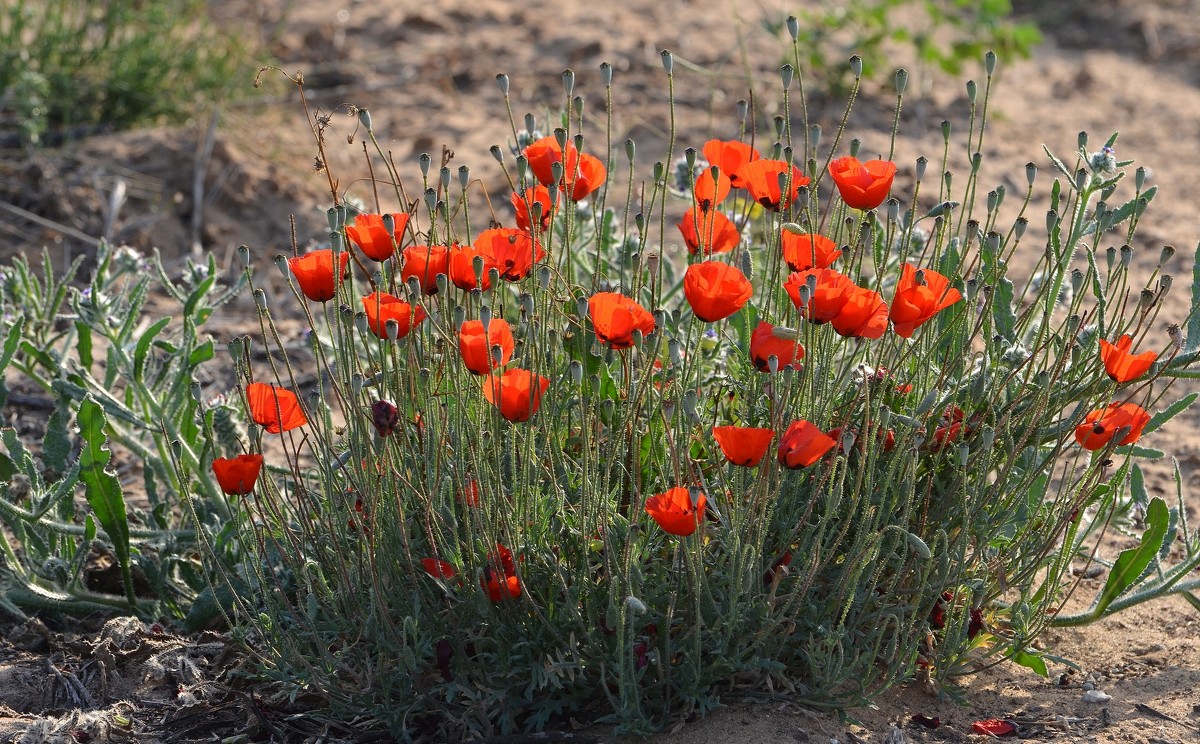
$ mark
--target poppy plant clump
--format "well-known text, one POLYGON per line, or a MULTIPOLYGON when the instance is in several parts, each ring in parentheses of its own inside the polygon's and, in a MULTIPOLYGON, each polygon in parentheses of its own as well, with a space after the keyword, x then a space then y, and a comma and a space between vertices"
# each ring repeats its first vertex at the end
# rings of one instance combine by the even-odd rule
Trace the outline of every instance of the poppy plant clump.
MULTIPOLYGON (((1156 454, 1155 430, 1189 403, 1164 400, 1166 385, 1199 357, 1200 315, 1174 318, 1168 267, 1104 259, 1108 242, 1129 238, 1153 192, 1120 161, 1076 170, 1056 158, 1036 191, 1039 160, 993 189, 965 151, 985 151, 975 137, 947 127, 944 169, 888 150, 895 137, 842 125, 831 137, 806 124, 792 94, 748 102, 701 133, 680 120, 651 159, 616 123, 609 66, 600 107, 565 70, 563 115, 510 122, 491 151, 504 177, 485 183, 462 150, 404 160, 367 146, 368 176, 331 178, 330 245, 287 260, 292 289, 283 300, 258 285, 253 252, 242 253, 264 332, 228 343, 241 381, 245 428, 181 382, 185 403, 160 410, 219 503, 196 510, 230 614, 260 636, 274 675, 324 694, 337 715, 411 739, 413 721, 436 738, 466 740, 537 727, 567 711, 644 735, 688 713, 731 684, 785 684, 796 698, 848 709, 907 679, 942 684, 1006 658, 1040 669, 1045 649, 1031 642, 1044 627, 1091 621, 1141 597, 1173 593, 1200 564, 1200 542, 1174 523, 1165 502, 1146 493, 1138 458, 1156 454), (1071 616, 1062 604, 1071 565, 1104 544, 1096 539, 1111 524, 1148 534, 1131 571, 1114 572, 1091 609, 1071 616), (1046 240, 1020 242, 1033 214, 1046 214, 1046 240), (392 216, 357 214, 348 204, 373 203, 392 216), (1008 273, 1032 255, 1038 274, 1008 273), (778 111, 774 127, 754 128, 764 111, 778 111), (286 312, 306 326, 272 325, 286 312), (1161 550, 1183 539, 1194 552, 1161 550)), ((159 329, 113 344, 108 362, 134 356, 128 386, 158 376, 159 329)), ((157 488, 190 486, 162 468, 147 474, 157 488)), ((111 423, 126 415, 123 393, 103 402, 111 423)), ((212 343, 180 347, 189 358, 217 356, 212 343)), ((77 297, 77 317, 94 316, 98 298, 77 297)), ((526 100, 500 75, 505 104, 526 100)), ((963 129, 983 133, 986 106, 963 129)))

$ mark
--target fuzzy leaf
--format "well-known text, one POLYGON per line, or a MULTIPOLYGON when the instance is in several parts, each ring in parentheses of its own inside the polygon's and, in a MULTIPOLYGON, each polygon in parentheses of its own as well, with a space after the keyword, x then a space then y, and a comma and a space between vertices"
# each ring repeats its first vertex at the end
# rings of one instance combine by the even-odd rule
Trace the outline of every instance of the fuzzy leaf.
POLYGON ((80 457, 80 477, 85 485, 86 498, 100 524, 112 541, 113 547, 123 578, 127 597, 131 604, 136 604, 130 569, 130 537, 125 501, 119 479, 107 468, 112 454, 107 448, 106 421, 102 407, 89 394, 81 404, 77 417, 83 447, 80 457))
POLYGON ((1049 673, 1045 659, 1039 655, 1021 651, 1017 651, 1011 659, 1016 663, 1032 670, 1043 677, 1049 677, 1049 673))
POLYGON ((1193 276, 1191 296, 1191 308, 1186 331, 1186 341, 1182 353, 1187 354, 1200 350, 1200 245, 1198 243, 1193 264, 1193 276))
POLYGON ((1097 598, 1093 613, 1098 617, 1103 615, 1105 609, 1128 588, 1135 584, 1157 554, 1168 537, 1169 513, 1164 500, 1156 497, 1150 503, 1145 516, 1146 527, 1139 546, 1121 551, 1110 572, 1105 586, 1097 598))
POLYGON ((1143 434, 1148 434, 1156 430, 1192 405, 1200 395, 1200 393, 1193 392, 1178 400, 1166 408, 1153 415, 1150 421, 1144 429, 1143 434))

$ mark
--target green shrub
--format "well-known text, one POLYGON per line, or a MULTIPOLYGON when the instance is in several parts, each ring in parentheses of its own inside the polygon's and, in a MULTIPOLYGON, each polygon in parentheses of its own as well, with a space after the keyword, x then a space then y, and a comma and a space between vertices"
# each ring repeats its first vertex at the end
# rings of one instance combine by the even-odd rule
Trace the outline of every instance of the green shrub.
POLYGON ((217 100, 227 91, 236 69, 236 43, 207 24, 206 4, 195 0, 164 0, 146 3, 138 0, 2 0, 0 6, 0 133, 19 136, 22 142, 39 145, 48 134, 56 138, 80 136, 97 127, 126 128, 137 124, 177 121, 193 113, 199 105, 217 100))
MULTIPOLYGON (((742 166, 711 143, 645 166, 631 140, 618 152, 586 135, 573 73, 566 72, 567 125, 542 138, 526 130, 516 162, 493 147, 510 180, 518 229, 487 228, 468 192, 470 173, 419 160, 420 173, 403 179, 381 148, 377 171, 407 213, 362 215, 335 192, 329 249, 276 260, 293 293, 271 298, 249 269, 268 357, 251 364, 245 338, 231 345, 252 430, 248 447, 222 445, 250 467, 226 481, 232 523, 200 525, 214 536, 233 530, 243 561, 214 564, 239 619, 259 640, 266 673, 295 693, 318 694, 337 715, 387 727, 396 737, 450 739, 546 726, 569 715, 609 721, 625 732, 648 732, 716 705, 726 688, 818 706, 856 707, 897 682, 922 676, 944 685, 984 663, 1006 658, 1046 671, 1033 639, 1054 619, 1070 583, 1066 567, 1103 528, 1140 498, 1137 459, 1160 456, 1137 440, 1192 403, 1195 394, 1157 412, 1171 377, 1189 374, 1200 350, 1200 285, 1193 290, 1191 315, 1166 338, 1153 331, 1169 277, 1135 275, 1125 249, 1155 192, 1106 146, 1054 164, 1048 203, 1032 204, 1038 168, 1024 165, 1016 219, 1002 222, 1003 186, 975 199, 993 55, 986 86, 970 85, 969 161, 951 162, 949 140, 928 181, 923 157, 911 190, 895 190, 886 163, 861 173, 844 154, 842 130, 823 145, 810 128, 782 128, 757 165, 742 166), (273 314, 308 317, 322 383, 304 385, 273 324, 273 314), (1026 235, 1030 214, 1047 215, 1035 274, 1018 278, 1008 268, 1026 235), (728 247, 706 238, 693 256, 669 250, 716 213, 734 227, 728 247), (714 164, 739 176, 741 191, 731 198, 714 164), (608 179, 624 157, 634 176, 608 179), (766 449, 748 447, 762 429, 766 449)), ((1156 594, 1196 591, 1200 544, 1178 510, 1148 499, 1143 543, 1119 556, 1088 620, 1156 594), (1188 552, 1173 565, 1164 550, 1179 534, 1188 552)), ((783 70, 785 111, 795 72, 783 70)), ((372 142, 371 116, 359 117, 372 142)))

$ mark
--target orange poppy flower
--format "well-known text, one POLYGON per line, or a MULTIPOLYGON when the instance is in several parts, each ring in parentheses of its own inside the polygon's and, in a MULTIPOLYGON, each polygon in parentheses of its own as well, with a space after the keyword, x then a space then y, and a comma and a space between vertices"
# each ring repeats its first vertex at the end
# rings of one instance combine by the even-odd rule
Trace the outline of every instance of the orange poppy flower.
POLYGON ((509 197, 515 211, 516 223, 521 230, 532 231, 534 204, 540 204, 541 208, 539 225, 542 232, 548 231, 556 209, 556 203, 551 200, 549 190, 544 186, 539 185, 525 190, 524 194, 514 193, 509 197))
POLYGON ((384 226, 381 214, 360 214, 355 217, 354 224, 346 226, 346 233, 368 258, 377 261, 385 261, 394 254, 409 219, 409 215, 405 213, 393 213, 394 231, 390 236, 384 226))
POLYGON ((457 287, 464 290, 480 289, 485 291, 491 287, 491 281, 489 269, 495 266, 495 258, 488 243, 482 245, 478 244, 469 246, 457 244, 450 245, 447 264, 449 280, 457 287), (483 269, 480 275, 476 276, 475 263, 476 256, 483 260, 483 269))
POLYGON ((796 197, 800 188, 809 184, 809 180, 796 165, 789 166, 786 161, 759 159, 744 164, 737 173, 754 200, 767 209, 774 211, 780 211, 789 207, 796 197), (781 184, 781 176, 784 180, 781 184))
POLYGON ((264 426, 267 432, 276 434, 294 429, 308 424, 297 395, 290 390, 272 385, 258 382, 247 385, 246 391, 251 417, 255 423, 264 426))
POLYGON ((401 280, 405 282, 414 277, 418 280, 422 292, 427 295, 436 294, 438 290, 436 280, 437 275, 449 273, 449 249, 445 246, 437 245, 433 246, 415 245, 404 249, 403 254, 404 260, 401 272, 401 280))
POLYGON ((749 145, 736 140, 728 141, 713 139, 705 143, 702 149, 703 155, 709 163, 718 167, 721 173, 727 175, 731 180, 732 187, 745 188, 745 185, 738 173, 742 166, 749 162, 760 159, 760 153, 749 145))
POLYGON ((718 261, 706 261, 689 265, 683 280, 683 287, 686 298, 696 317, 707 322, 714 322, 730 316, 742 308, 752 295, 753 289, 751 283, 737 267, 718 261))
POLYGON ((634 300, 618 293, 608 292, 599 292, 590 297, 588 302, 589 314, 597 336, 601 342, 614 349, 624 349, 633 346, 633 332, 639 329, 644 336, 652 332, 656 325, 653 315, 634 300))
POLYGON ((804 271, 815 268, 828 268, 842 253, 837 244, 827 237, 817 234, 797 234, 787 230, 782 230, 782 248, 784 260, 793 271, 804 271))
POLYGON ((607 173, 606 168, 603 163, 598 157, 585 153, 580 153, 576 167, 567 168, 564 178, 564 190, 570 200, 578 202, 597 190, 604 184, 607 173))
POLYGON ((832 321, 843 309, 850 295, 857 287, 850 278, 833 269, 820 268, 793 272, 784 283, 785 290, 803 317, 814 324, 820 324, 832 321), (810 277, 815 277, 815 285, 807 302, 803 300, 800 289, 810 284, 810 277))
POLYGON ((469 478, 463 487, 458 492, 457 497, 459 501, 469 507, 476 508, 480 507, 480 489, 477 482, 473 478, 469 478))
POLYGON ((690 254, 697 254, 703 251, 704 255, 728 252, 737 247, 741 240, 741 235, 735 223, 719 210, 702 211, 695 208, 686 211, 683 218, 677 225, 684 239, 690 254))
POLYGON ((226 495, 246 495, 252 492, 263 465, 263 456, 259 454, 244 454, 231 458, 215 458, 211 467, 221 489, 226 495))
POLYGON ((696 205, 703 213, 711 210, 725 199, 731 190, 731 181, 726 173, 718 171, 718 176, 714 179, 711 168, 705 168, 696 178, 693 189, 693 193, 696 205))
POLYGON ((781 438, 778 456, 780 464, 790 469, 798 469, 812 465, 837 445, 836 441, 807 420, 801 419, 791 423, 781 438))
MULTIPOLYGON (((556 182, 553 176, 553 164, 563 160, 562 149, 555 136, 545 136, 526 146, 522 152, 526 158, 530 170, 534 176, 542 185, 548 186, 556 182)), ((569 159, 574 160, 577 154, 577 150, 569 140, 566 145, 569 159)))
POLYGON ((949 280, 944 276, 930 269, 922 270, 923 282, 918 282, 916 266, 906 263, 902 270, 902 276, 897 285, 891 307, 890 316, 897 334, 904 338, 911 337, 915 329, 932 318, 935 314, 959 301, 961 297, 960 291, 949 286, 949 280))
POLYGON ((931 451, 939 451, 946 445, 957 441, 963 433, 965 416, 964 411, 956 405, 952 405, 943 411, 940 420, 940 424, 935 428, 932 440, 924 446, 931 451))
POLYGON ((414 306, 390 294, 380 292, 376 292, 362 298, 369 327, 375 335, 384 340, 388 340, 387 321, 394 320, 398 323, 397 339, 404 337, 425 318, 425 310, 418 305, 414 306))
POLYGON ((529 275, 535 263, 545 259, 546 251, 527 229, 493 228, 482 232, 475 240, 474 247, 484 255, 491 255, 501 277, 507 281, 518 281, 529 275))
POLYGON ((446 561, 430 557, 421 559, 420 562, 426 573, 435 578, 447 580, 453 579, 457 576, 457 572, 453 565, 446 561))
MULTIPOLYGON (((333 267, 333 251, 329 249, 308 252, 301 256, 287 258, 288 267, 305 297, 316 302, 326 302, 336 295, 336 285, 333 267)), ((339 254, 340 271, 337 276, 344 276, 348 265, 349 253, 344 251, 339 254)))
POLYGON ((522 593, 521 583, 516 574, 515 567, 511 551, 502 544, 497 544, 496 552, 488 556, 488 564, 484 568, 480 583, 492 602, 499 602, 509 599, 515 599, 520 597, 522 593))
POLYGON ((1119 383, 1129 382, 1143 375, 1156 360, 1157 356, 1155 352, 1149 351, 1136 355, 1130 354, 1133 338, 1128 334, 1123 334, 1114 345, 1103 339, 1099 340, 1101 358, 1109 377, 1119 383))
POLYGON ((458 337, 460 354, 468 370, 477 375, 490 374, 494 368, 506 365, 513 355, 515 343, 511 328, 505 320, 493 317, 490 321, 485 338, 482 320, 471 320, 464 322, 459 331, 458 337), (493 347, 500 347, 502 356, 499 361, 495 360, 492 351, 493 347))
POLYGON ((774 356, 778 361, 777 371, 793 365, 799 369, 799 361, 805 354, 803 347, 797 342, 794 332, 784 330, 764 321, 760 321, 751 335, 749 354, 752 362, 760 372, 770 372, 769 358, 774 356))
POLYGON ((844 202, 851 208, 865 211, 876 208, 888 197, 896 171, 896 164, 890 161, 872 160, 862 163, 856 158, 847 156, 831 161, 829 168, 829 174, 835 183, 844 202))
POLYGON ((720 426, 712 428, 712 433, 727 460, 732 464, 745 467, 752 467, 758 465, 767 453, 775 434, 772 429, 731 426, 720 426))
POLYGON ((664 531, 674 535, 685 537, 695 533, 703 519, 706 508, 706 496, 697 489, 694 503, 691 489, 684 487, 674 487, 663 493, 652 496, 645 501, 645 510, 664 531))
POLYGON ((516 368, 507 370, 500 374, 493 374, 483 383, 483 392, 487 401, 497 407, 504 418, 511 422, 523 422, 531 418, 538 410, 541 398, 549 386, 549 379, 523 369, 516 368))
POLYGON ((842 308, 830 323, 837 333, 845 337, 859 337, 871 339, 878 339, 886 332, 888 323, 888 308, 880 293, 851 284, 846 294, 842 308))
POLYGON ((1091 411, 1086 417, 1084 423, 1076 427, 1075 438, 1080 445, 1089 450, 1097 450, 1107 446, 1120 431, 1128 427, 1127 433, 1115 443, 1119 445, 1131 444, 1139 438, 1152 417, 1145 410, 1136 404, 1125 402, 1113 402, 1104 408, 1091 411))

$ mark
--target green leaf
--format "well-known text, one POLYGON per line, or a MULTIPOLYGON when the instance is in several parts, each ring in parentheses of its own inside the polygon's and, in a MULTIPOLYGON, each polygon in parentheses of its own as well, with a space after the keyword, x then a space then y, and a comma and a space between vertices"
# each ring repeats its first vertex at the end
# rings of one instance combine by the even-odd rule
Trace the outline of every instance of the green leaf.
POLYGON ((1150 503, 1146 511, 1146 527, 1139 546, 1121 551, 1110 572, 1104 588, 1098 596, 1092 612, 1096 617, 1100 617, 1111 603, 1130 587, 1136 584, 1151 561, 1158 553, 1168 535, 1169 511, 1164 501, 1156 496, 1150 503))
POLYGON ((1130 490, 1133 502, 1144 509, 1149 504, 1149 496, 1145 486, 1144 475, 1139 465, 1134 464, 1131 471, 1130 486, 1130 490))
MULTIPOLYGON (((0 351, 0 371, 7 369, 20 343, 24 325, 24 318, 19 315, 10 330, 5 340, 2 351, 0 351)), ((3 377, 0 375, 0 407, 4 406, 7 401, 8 391, 7 386, 3 384, 3 377)))
POLYGON ((1019 651, 1013 654, 1012 660, 1016 663, 1032 670, 1043 677, 1049 677, 1049 672, 1045 661, 1040 655, 1019 651))
POLYGON ((137 343, 134 355, 133 375, 134 379, 140 381, 142 377, 144 369, 146 357, 150 346, 154 339, 169 323, 171 319, 169 316, 161 319, 150 327, 142 334, 137 343))
POLYGON ((1015 327, 1017 320, 1013 306, 1014 298, 1014 284, 1005 276, 1001 276, 996 286, 992 301, 993 320, 996 332, 1010 342, 1015 341, 1016 337, 1015 327))
POLYGON ((1200 350, 1200 243, 1198 243, 1193 263, 1193 276, 1191 296, 1191 307, 1186 330, 1186 341, 1182 353, 1187 354, 1200 350))
POLYGON ((55 472, 60 474, 67 471, 71 450, 71 443, 67 427, 70 413, 67 401, 59 397, 54 413, 49 418, 44 439, 42 445, 42 457, 44 464, 55 472))
POLYGON ((1109 218, 1109 224, 1113 226, 1117 225, 1133 216, 1135 210, 1139 208, 1139 201, 1142 200, 1147 203, 1152 200, 1157 191, 1157 186, 1152 186, 1144 192, 1133 199, 1128 201, 1113 211, 1109 218))
POLYGON ((214 357, 214 345, 212 339, 210 339, 194 349, 193 349, 188 359, 188 366, 193 367, 210 360, 214 357))
POLYGON ((87 323, 81 320, 76 320, 75 325, 78 334, 77 347, 77 351, 81 364, 90 370, 93 363, 91 328, 87 323))
POLYGON ((1166 455, 1163 451, 1135 445, 1118 446, 1114 451, 1118 455, 1154 460, 1162 459, 1166 455))
POLYGON ((130 567, 130 536, 125 501, 120 483, 114 474, 107 469, 112 454, 107 448, 106 422, 103 409, 89 394, 80 405, 77 420, 83 445, 80 457, 80 476, 85 485, 86 498, 100 524, 109 537, 124 580, 126 596, 130 603, 136 606, 130 567))
POLYGON ((1153 415, 1150 421, 1143 430, 1143 434, 1148 434, 1156 430, 1192 405, 1200 395, 1200 393, 1193 392, 1178 400, 1166 408, 1153 415))

